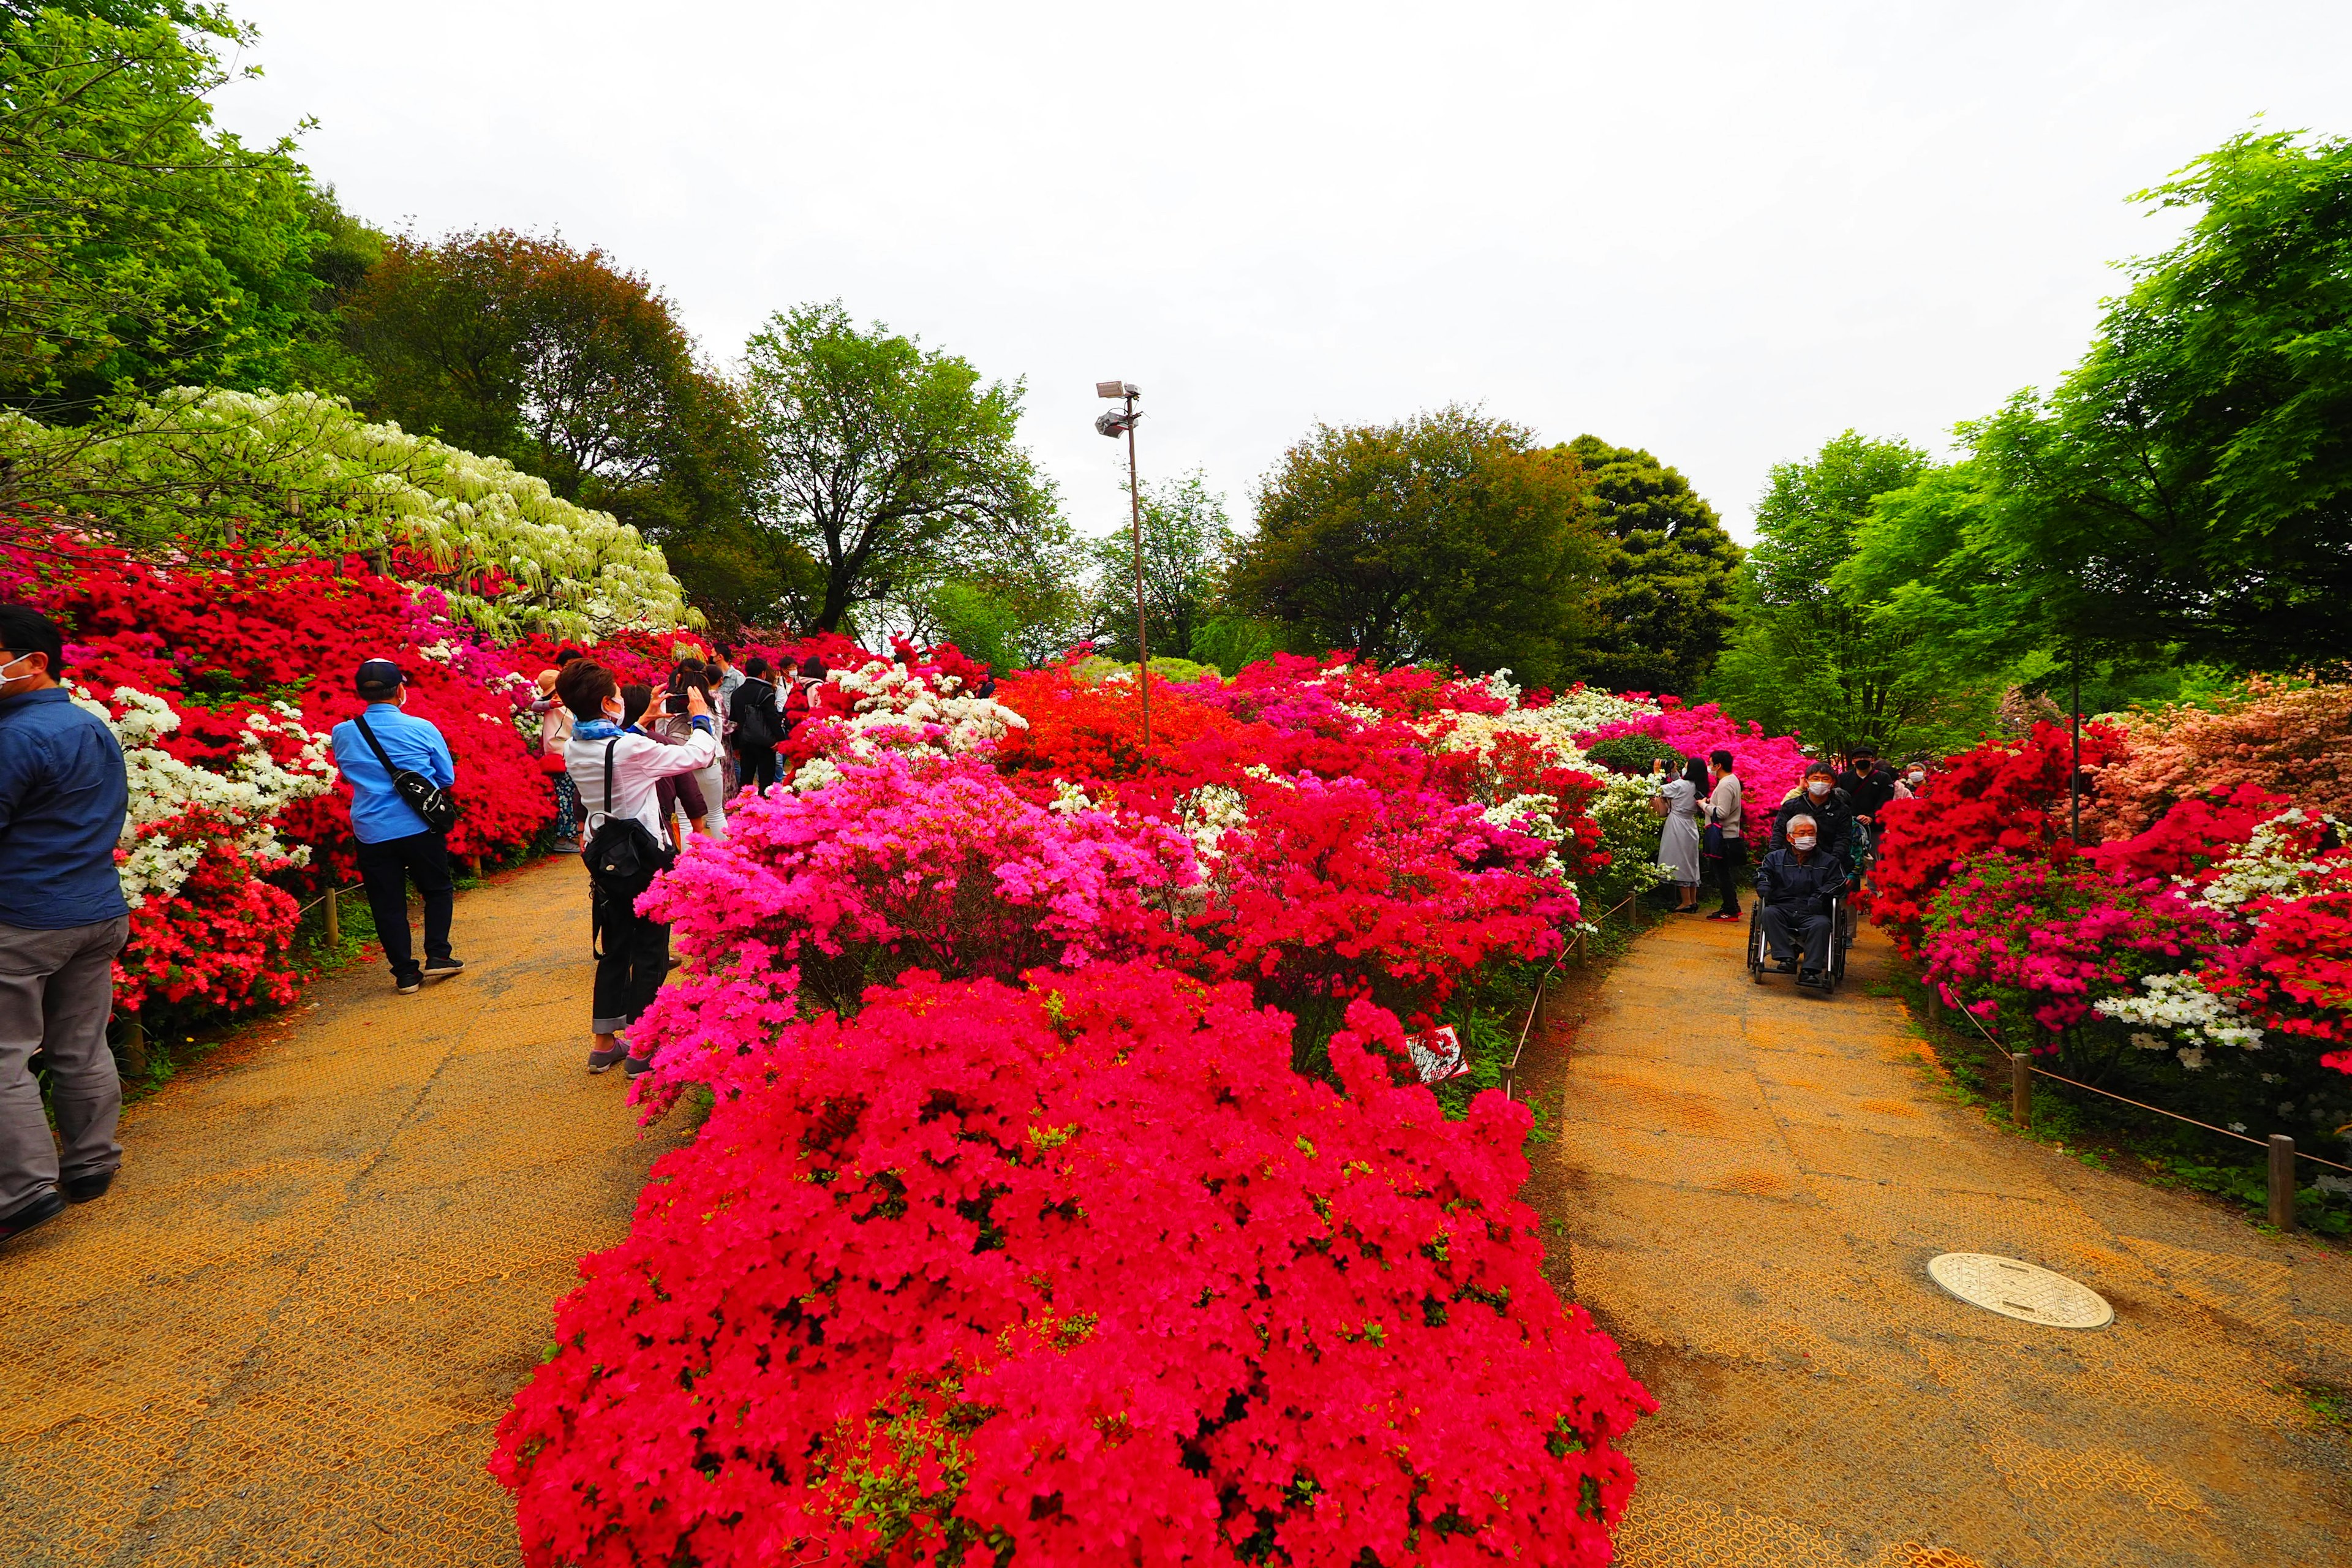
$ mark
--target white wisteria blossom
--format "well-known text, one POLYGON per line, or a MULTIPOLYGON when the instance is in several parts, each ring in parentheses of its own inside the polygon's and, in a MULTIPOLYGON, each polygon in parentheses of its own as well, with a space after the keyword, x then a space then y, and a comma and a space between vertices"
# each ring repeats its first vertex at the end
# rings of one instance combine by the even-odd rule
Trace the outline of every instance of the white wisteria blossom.
POLYGON ((533 629, 580 638, 621 629, 667 631, 701 624, 659 551, 610 514, 577 506, 511 464, 364 419, 339 397, 183 387, 160 394, 121 423, 50 429, 20 414, 0 413, 0 452, 70 505, 86 495, 131 534, 208 545, 267 545, 327 553, 402 548, 429 559, 456 616, 498 634, 533 629))
POLYGON ((121 717, 78 685, 69 689, 74 702, 106 721, 123 752, 130 795, 117 870, 125 900, 134 909, 177 894, 212 844, 225 840, 255 858, 306 864, 309 847, 287 844, 278 836, 278 815, 294 801, 325 794, 337 779, 329 737, 305 728, 298 710, 280 702, 247 714, 241 751, 226 773, 187 763, 155 742, 181 726, 181 717, 163 697, 121 686, 111 693, 121 717), (200 836, 174 833, 174 826, 199 807, 216 818, 200 836), (296 742, 291 765, 278 763, 270 748, 272 735, 296 742))

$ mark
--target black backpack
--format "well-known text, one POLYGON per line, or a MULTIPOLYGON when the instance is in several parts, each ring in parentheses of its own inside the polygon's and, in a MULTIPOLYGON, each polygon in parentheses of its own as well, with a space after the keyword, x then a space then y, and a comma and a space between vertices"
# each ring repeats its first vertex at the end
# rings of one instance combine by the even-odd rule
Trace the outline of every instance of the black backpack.
POLYGON ((776 706, 776 689, 765 680, 752 680, 738 690, 738 702, 742 710, 737 721, 735 739, 739 747, 755 750, 773 747, 784 739, 784 731, 776 706), (745 702, 741 701, 744 692, 754 687, 761 689, 761 694, 745 702))
POLYGON ((453 795, 411 770, 395 768, 369 725, 363 713, 355 717, 358 729, 388 773, 394 791, 423 819, 430 831, 446 834, 458 820, 459 805, 453 795))
POLYGON ((614 752, 620 736, 608 740, 604 757, 603 819, 581 852, 595 890, 608 900, 618 900, 625 909, 648 888, 655 875, 670 868, 675 859, 670 848, 636 818, 612 816, 614 752))

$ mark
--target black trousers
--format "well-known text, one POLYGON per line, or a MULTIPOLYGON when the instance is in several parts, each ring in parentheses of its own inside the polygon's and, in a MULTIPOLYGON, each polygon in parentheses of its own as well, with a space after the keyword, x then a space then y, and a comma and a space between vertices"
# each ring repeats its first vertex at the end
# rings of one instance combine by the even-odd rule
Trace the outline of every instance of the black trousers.
POLYGON ((739 786, 762 792, 778 781, 779 759, 773 747, 747 747, 739 749, 739 786))
POLYGON ((1740 911, 1738 898, 1738 878, 1747 862, 1747 844, 1743 836, 1727 836, 1722 857, 1705 860, 1703 864, 1709 879, 1721 899, 1721 913, 1737 916, 1740 911))
POLYGON ((1787 963, 1796 955, 1791 949, 1801 949, 1804 966, 1822 969, 1829 962, 1832 920, 1827 913, 1813 913, 1808 909, 1766 905, 1761 913, 1768 949, 1775 960, 1787 963))
POLYGON ((424 900, 425 952, 426 959, 451 957, 450 933, 454 900, 445 835, 428 831, 396 839, 357 845, 356 857, 378 935, 394 978, 402 982, 419 976, 420 966, 413 955, 406 900, 407 884, 412 880, 424 900))
POLYGON ((651 1005, 668 971, 670 926, 638 915, 628 900, 604 897, 599 902, 601 949, 597 961, 593 984, 592 1033, 609 1036, 635 1023, 651 1005))

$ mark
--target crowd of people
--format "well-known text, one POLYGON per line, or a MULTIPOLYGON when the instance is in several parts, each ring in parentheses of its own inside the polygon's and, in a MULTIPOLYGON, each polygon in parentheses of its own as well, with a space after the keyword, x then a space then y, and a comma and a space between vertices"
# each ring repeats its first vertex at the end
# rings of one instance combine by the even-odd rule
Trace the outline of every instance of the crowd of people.
MULTIPOLYGON (((1879 760, 1874 743, 1864 742, 1808 765, 1801 783, 1778 805, 1767 850, 1757 866, 1754 881, 1768 951, 1775 967, 1810 980, 1828 963, 1833 901, 1867 877, 1879 813, 1894 800, 1912 798, 1927 788, 1929 768, 1926 757, 1912 757, 1897 771, 1879 760)), ((1676 914, 1700 914, 1702 884, 1711 882, 1720 902, 1708 920, 1731 921, 1742 918, 1738 889, 1748 860, 1744 790, 1730 751, 1718 749, 1705 762, 1691 758, 1677 775, 1661 760, 1654 771, 1654 808, 1663 819, 1657 861, 1677 890, 1676 914)))
MULTIPOLYGON (((66 689, 62 631, 31 607, 0 605, 0 1241, 107 1193, 120 1166, 121 1084, 108 1040, 115 959, 128 938, 130 910, 115 868, 129 803, 125 760, 110 728, 66 689), (37 1056, 48 1074, 48 1112, 34 1070, 37 1056)), ((582 856, 593 895, 589 1072, 650 1070, 628 1038, 671 969, 669 927, 636 913, 636 900, 695 835, 726 836, 731 799, 777 784, 788 737, 818 709, 829 671, 819 658, 779 668, 719 645, 711 659, 679 659, 660 690, 631 683, 575 648, 538 677, 541 749, 555 806, 557 850, 582 856)), ((393 660, 368 658, 351 676, 364 710, 331 732, 335 763, 348 784, 358 867, 395 992, 410 995, 465 970, 453 950, 454 891, 446 835, 459 813, 450 747, 432 722, 405 711, 406 675, 393 660), (421 958, 408 921, 411 889, 423 902, 421 958)), ((1814 764, 1779 806, 1754 882, 1770 958, 1781 967, 1814 971, 1827 961, 1832 901, 1865 873, 1879 811, 1927 787, 1927 763, 1915 757, 1898 773, 1864 745, 1814 764)), ((1677 889, 1676 913, 1698 915, 1703 883, 1719 898, 1711 920, 1738 920, 1748 807, 1732 752, 1722 749, 1671 775, 1660 766, 1654 800, 1662 821, 1658 859, 1677 889)))
MULTIPOLYGON (((29 606, 0 605, 0 1241, 105 1194, 120 1168, 121 1078, 109 1043, 115 960, 128 940, 131 912, 116 867, 129 807, 126 762, 110 727, 67 689, 62 629, 29 606)), ((541 757, 555 800, 557 849, 583 856, 593 895, 590 1072, 644 1073, 651 1062, 632 1053, 626 1031, 645 1013, 671 967, 668 927, 636 914, 635 900, 697 834, 725 837, 730 798, 778 782, 781 747, 814 709, 829 671, 819 658, 780 669, 719 646, 712 660, 680 659, 660 692, 632 683, 571 647, 538 679, 541 757)), ((407 675, 394 660, 369 658, 351 674, 364 710, 331 731, 335 764, 351 788, 350 816, 359 871, 394 991, 404 996, 464 972, 452 946, 455 901, 446 837, 461 808, 448 742, 432 722, 405 711, 407 675), (408 913, 412 888, 423 904, 421 959, 408 913)))

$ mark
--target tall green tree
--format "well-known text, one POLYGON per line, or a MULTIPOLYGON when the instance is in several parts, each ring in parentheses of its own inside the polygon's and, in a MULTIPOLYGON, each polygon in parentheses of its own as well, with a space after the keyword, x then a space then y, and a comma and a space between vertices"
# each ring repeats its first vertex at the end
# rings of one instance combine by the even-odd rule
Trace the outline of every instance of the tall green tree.
MULTIPOLYGON (((1143 622, 1154 657, 1189 657, 1194 639, 1207 622, 1233 536, 1223 496, 1208 489, 1204 475, 1197 471, 1143 489, 1141 510, 1143 622)), ((1136 659, 1138 626, 1135 549, 1131 530, 1117 530, 1089 544, 1095 587, 1096 636, 1111 657, 1126 661, 1136 659)))
POLYGON ((1436 662, 1479 673, 1507 666, 1531 685, 1558 682, 1589 629, 1601 567, 1580 467, 1572 453, 1538 447, 1527 428, 1454 405, 1389 426, 1320 426, 1291 448, 1261 485, 1256 531, 1238 546, 1227 579, 1233 608, 1283 622, 1294 647, 1306 651, 1342 646, 1383 662, 1436 662))
POLYGON ((1051 486, 1016 439, 1024 383, 985 382, 969 362, 876 324, 860 330, 838 300, 780 312, 747 343, 744 390, 761 455, 756 520, 768 535, 803 550, 822 572, 796 614, 805 627, 835 631, 851 623, 859 607, 889 601, 895 590, 981 574, 1019 578, 1029 560, 1064 549, 1067 534, 1051 486))
POLYGON ((1647 450, 1615 447, 1589 433, 1566 445, 1582 466, 1605 574, 1588 644, 1578 655, 1577 672, 1585 682, 1612 689, 1687 693, 1696 688, 1721 651, 1735 618, 1741 550, 1724 529, 1717 514, 1677 470, 1664 466, 1647 450))
POLYGON ((32 409, 49 420, 86 418, 107 395, 192 382, 250 388, 299 384, 331 325, 315 308, 322 288, 310 263, 331 238, 316 226, 317 196, 288 136, 257 147, 213 127, 208 96, 233 77, 219 50, 248 44, 251 36, 210 7, 121 5, 12 10, 0 19, 0 403, 32 409))
POLYGON ((2169 252, 2135 265, 2130 292, 2111 303, 2085 360, 2049 398, 2021 392, 1990 419, 1961 430, 1973 446, 1979 500, 1971 523, 1908 596, 1915 608, 1970 625, 1976 640, 2068 657, 2134 656, 2264 669, 2343 664, 2352 647, 2352 141, 2242 135, 2137 200, 2200 211, 2189 235, 2169 252))
POLYGON ((1867 741, 1890 749, 1929 749, 1966 744, 1990 720, 2003 683, 1979 665, 1961 671, 1922 652, 1938 646, 1927 630, 1903 616, 1879 614, 1870 595, 1875 582, 1855 582, 1848 570, 1866 527, 1884 529, 1890 542, 1916 540, 1923 554, 1932 555, 1958 527, 1968 499, 1968 483, 1937 469, 1927 453, 1903 441, 1871 439, 1850 430, 1831 440, 1811 460, 1775 466, 1757 510, 1758 540, 1743 568, 1738 628, 1705 689, 1738 715, 1835 747, 1867 741), (1897 493, 1908 499, 1903 510, 1884 510, 1897 493))

